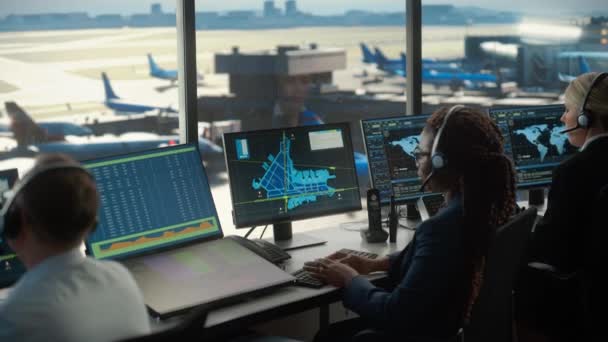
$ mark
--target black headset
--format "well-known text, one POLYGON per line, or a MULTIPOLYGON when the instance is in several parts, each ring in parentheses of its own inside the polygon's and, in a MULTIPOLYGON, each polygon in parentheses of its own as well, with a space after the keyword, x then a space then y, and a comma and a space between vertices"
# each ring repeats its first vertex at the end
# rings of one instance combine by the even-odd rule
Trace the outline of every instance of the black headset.
POLYGON ((581 107, 580 112, 577 118, 577 122, 576 126, 565 130, 561 131, 562 134, 573 131, 580 128, 586 129, 590 127, 592 122, 592 117, 586 109, 587 103, 591 93, 595 86, 601 82, 605 78, 608 76, 608 72, 603 72, 594 77, 591 83, 589 88, 586 93, 581 107))
POLYGON ((14 202, 21 192, 35 179, 42 175, 55 170, 70 169, 81 170, 93 179, 92 174, 86 169, 80 165, 64 162, 59 162, 36 168, 27 174, 26 174, 24 178, 17 182, 13 188, 9 193, 6 201, 0 212, 0 240, 5 239, 15 239, 19 234, 19 228, 21 225, 21 216, 19 208, 14 202))
POLYGON ((438 150, 439 143, 449 120, 449 118, 457 113, 466 107, 462 105, 454 105, 449 109, 447 113, 444 117, 440 126, 434 138, 431 151, 431 165, 432 169, 430 174, 426 178, 421 186, 420 191, 424 191, 424 188, 430 180, 434 174, 443 168, 448 164, 448 160, 445 154, 438 150))

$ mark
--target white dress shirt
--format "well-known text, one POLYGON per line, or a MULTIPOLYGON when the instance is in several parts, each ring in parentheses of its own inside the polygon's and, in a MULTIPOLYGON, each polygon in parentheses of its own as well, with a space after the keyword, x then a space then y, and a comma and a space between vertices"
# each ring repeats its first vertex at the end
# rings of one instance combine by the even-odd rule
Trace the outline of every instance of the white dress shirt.
POLYGON ((121 265, 115 262, 99 261, 85 257, 77 248, 66 253, 48 258, 23 275, 5 300, 0 303, 0 341, 113 341, 150 332, 150 323, 142 295, 130 273, 121 265))

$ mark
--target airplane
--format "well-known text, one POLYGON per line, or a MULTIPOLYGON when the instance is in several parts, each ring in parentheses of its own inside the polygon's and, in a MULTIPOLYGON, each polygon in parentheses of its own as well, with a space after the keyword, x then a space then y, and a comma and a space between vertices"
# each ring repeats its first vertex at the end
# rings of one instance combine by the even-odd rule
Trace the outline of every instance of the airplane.
POLYGON ((564 61, 567 66, 570 66, 570 61, 572 58, 576 58, 578 63, 578 74, 571 74, 559 72, 558 77, 560 81, 568 83, 575 79, 578 75, 586 73, 593 71, 587 60, 588 58, 596 60, 608 61, 608 52, 586 51, 570 51, 564 52, 558 54, 557 58, 564 61))
MULTIPOLYGON (((429 83, 434 85, 437 87, 443 85, 451 86, 450 89, 457 90, 463 87, 472 88, 479 84, 492 83, 498 84, 499 81, 497 76, 493 74, 476 72, 477 73, 463 71, 461 68, 453 69, 449 69, 449 71, 445 71, 445 69, 436 70, 431 67, 427 67, 423 62, 422 75, 423 83, 429 83)), ((382 54, 380 54, 378 62, 378 68, 390 74, 406 77, 406 60, 402 54, 401 65, 386 64, 385 60, 382 54)))
MULTIPOLYGON (((159 66, 155 61, 150 53, 148 53, 147 56, 149 67, 149 75, 156 78, 163 79, 171 81, 171 85, 174 85, 178 78, 178 73, 176 69, 164 69, 159 66)), ((204 79, 202 75, 197 73, 197 81, 201 81, 204 79)))
POLYGON ((139 104, 121 99, 121 98, 116 95, 105 72, 102 72, 101 74, 104 86, 105 94, 105 99, 104 104, 109 108, 114 110, 116 114, 126 114, 143 113, 153 111, 157 111, 167 113, 177 113, 177 111, 169 106, 167 107, 162 107, 139 104))
POLYGON ((174 84, 178 78, 178 74, 177 70, 172 70, 164 69, 157 65, 150 53, 147 54, 149 66, 149 72, 150 76, 171 81, 171 84, 174 84))
MULTIPOLYGON (((10 126, 17 146, 0 155, 1 160, 17 157, 31 157, 41 153, 64 153, 71 156, 77 160, 83 160, 156 148, 178 144, 180 136, 172 135, 159 135, 151 133, 139 132, 126 133, 118 136, 114 135, 94 136, 78 136, 66 135, 62 137, 50 135, 41 127, 22 109, 13 103, 7 106, 7 112, 11 122, 10 126)), ((207 139, 199 137, 198 141, 199 149, 203 158, 208 160, 216 158, 220 161, 223 157, 223 149, 207 139)))
MULTIPOLYGON (((90 128, 81 126, 70 122, 60 121, 52 121, 40 122, 34 125, 30 116, 26 114, 24 110, 14 102, 6 101, 5 106, 7 115, 14 124, 28 122, 20 127, 12 127, 13 130, 28 129, 32 130, 24 132, 23 136, 29 136, 30 142, 34 143, 38 141, 44 136, 46 141, 57 141, 64 140, 66 136, 89 136, 93 134, 90 128)), ((10 122, 0 123, 0 131, 11 131, 10 122)))
MULTIPOLYGON (((378 65, 381 64, 386 68, 400 68, 404 62, 406 55, 402 52, 399 59, 390 59, 384 54, 380 48, 375 47, 373 53, 366 44, 360 43, 363 56, 363 62, 367 64, 374 64, 378 65)), ((457 70, 462 67, 463 61, 460 59, 452 59, 440 60, 432 58, 422 58, 423 67, 439 70, 443 70, 448 71, 453 70, 457 70)))

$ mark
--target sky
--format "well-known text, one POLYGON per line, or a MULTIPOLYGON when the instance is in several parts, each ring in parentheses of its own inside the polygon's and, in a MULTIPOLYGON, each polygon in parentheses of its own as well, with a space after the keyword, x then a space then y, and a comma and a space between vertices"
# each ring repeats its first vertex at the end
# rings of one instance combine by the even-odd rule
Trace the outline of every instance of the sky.
MULTIPOLYGON (((11 14, 21 14, 82 11, 95 15, 105 13, 116 13, 124 15, 148 12, 151 3, 157 2, 162 4, 164 10, 171 12, 175 9, 175 0, 51 0, 0 0, 0 16, 11 14)), ((492 9, 514 11, 521 10, 538 14, 547 11, 547 3, 551 4, 550 8, 555 11, 573 13, 600 11, 607 12, 606 0, 582 0, 578 1, 566 0, 461 0, 422 0, 423 5, 430 4, 453 4, 457 6, 475 6, 492 9)), ((405 0, 298 0, 298 7, 303 11, 318 14, 329 14, 342 13, 346 10, 355 9, 378 11, 402 11, 405 7, 405 0)), ((240 9, 262 10, 263 0, 229 0, 225 1, 211 0, 196 0, 196 11, 222 11, 240 9)), ((275 0, 275 5, 284 8, 284 0, 275 0)))

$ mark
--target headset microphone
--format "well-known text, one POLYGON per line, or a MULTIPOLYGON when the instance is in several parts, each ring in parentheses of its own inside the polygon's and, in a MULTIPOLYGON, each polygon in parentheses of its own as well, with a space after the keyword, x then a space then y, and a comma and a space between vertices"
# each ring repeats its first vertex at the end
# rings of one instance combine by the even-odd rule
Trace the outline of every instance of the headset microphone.
POLYGON ((574 127, 563 130, 558 133, 563 134, 564 134, 575 130, 583 127, 581 126, 577 123, 578 124, 574 127))
POLYGON ((451 116, 466 107, 462 105, 454 105, 449 109, 444 117, 440 126, 438 129, 433 141, 430 158, 431 166, 431 171, 424 181, 419 191, 424 193, 424 188, 428 183, 435 173, 435 171, 438 171, 443 168, 448 164, 448 160, 446 156, 440 151, 438 147, 444 131, 449 120, 451 116))
POLYGON ((426 186, 434 174, 434 173, 432 170, 431 173, 426 177, 419 190, 419 192, 424 192, 426 186))

